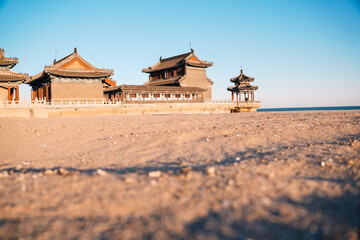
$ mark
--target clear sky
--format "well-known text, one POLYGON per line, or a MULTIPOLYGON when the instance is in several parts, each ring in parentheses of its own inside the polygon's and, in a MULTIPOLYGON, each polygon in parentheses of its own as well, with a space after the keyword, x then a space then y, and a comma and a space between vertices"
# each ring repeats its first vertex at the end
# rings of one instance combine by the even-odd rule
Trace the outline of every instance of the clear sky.
MULTIPOLYGON (((208 77, 214 81, 213 90, 213 99, 230 99, 230 93, 225 89, 232 84, 228 80, 239 74, 241 64, 245 74, 255 77, 254 85, 260 86, 254 97, 261 100, 264 107, 336 106, 353 105, 360 105, 360 0, 256 0, 156 1, 133 1, 88 0, 84 1, 68 0, 55 1, 23 0, 0 0, 0 47, 5 49, 5 57, 19 57, 19 64, 11 70, 33 75, 42 71, 45 65, 51 65, 55 57, 59 59, 73 52, 73 48, 77 47, 79 54, 98 68, 113 68, 115 73, 113 77, 119 84, 143 84, 149 78, 141 69, 155 64, 160 56, 167 57, 188 52, 190 41, 196 55, 202 60, 212 61, 214 65, 207 70, 208 77)), ((20 91, 20 98, 30 98, 30 88, 22 84, 20 91)))

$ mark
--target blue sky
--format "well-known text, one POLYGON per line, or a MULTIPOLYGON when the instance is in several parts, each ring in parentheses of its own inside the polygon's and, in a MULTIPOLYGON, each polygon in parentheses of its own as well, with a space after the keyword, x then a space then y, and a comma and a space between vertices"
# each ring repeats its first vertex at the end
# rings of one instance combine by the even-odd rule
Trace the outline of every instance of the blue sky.
MULTIPOLYGON (((155 64, 160 56, 167 57, 188 52, 190 41, 196 55, 201 59, 213 62, 215 66, 208 68, 207 75, 214 81, 213 92, 213 99, 231 98, 226 88, 231 85, 229 79, 239 74, 242 64, 244 73, 255 78, 254 85, 258 85, 259 89, 255 94, 255 98, 261 100, 264 107, 338 106, 347 105, 360 105, 360 0, 301 0, 272 0, 174 1, 108 1, 77 1, 73 0, 51 1, 0 0, 0 47, 5 49, 5 56, 19 58, 19 64, 12 70, 33 75, 42 71, 45 65, 51 65, 55 56, 59 59, 69 54, 77 47, 79 54, 98 68, 114 68, 114 78, 118 84, 142 84, 148 80, 147 74, 141 72, 142 68, 155 64)), ((21 98, 30 98, 30 88, 23 84, 20 90, 21 98)))

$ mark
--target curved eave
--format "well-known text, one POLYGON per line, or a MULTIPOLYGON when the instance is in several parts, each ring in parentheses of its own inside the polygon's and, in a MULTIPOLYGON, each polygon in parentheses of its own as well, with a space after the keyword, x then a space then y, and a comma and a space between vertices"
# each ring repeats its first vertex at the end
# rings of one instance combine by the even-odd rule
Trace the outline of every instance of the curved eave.
POLYGON ((70 77, 89 78, 97 78, 110 77, 112 74, 113 76, 113 71, 76 71, 58 70, 45 70, 46 73, 56 76, 65 77, 70 77))
POLYGON ((252 82, 256 79, 254 78, 249 78, 251 77, 247 78, 242 78, 237 77, 230 79, 230 81, 235 83, 246 82, 252 82))
POLYGON ((252 90, 256 90, 260 87, 256 86, 252 86, 246 85, 248 86, 232 86, 227 88, 228 91, 233 91, 237 92, 242 91, 252 90))
POLYGON ((205 68, 213 66, 213 63, 211 62, 204 62, 204 61, 202 62, 188 61, 186 62, 188 66, 199 67, 205 68))
POLYGON ((149 68, 144 68, 146 69, 142 69, 142 72, 147 73, 151 73, 153 70, 149 68))
POLYGON ((0 66, 10 66, 10 69, 14 67, 18 62, 18 59, 14 58, 3 58, 5 59, 0 59, 0 66))
POLYGON ((23 82, 30 76, 27 74, 19 73, 15 73, 8 71, 4 71, 6 72, 0 72, 0 82, 23 82))
POLYGON ((30 84, 35 81, 39 80, 41 78, 45 75, 45 72, 43 71, 35 75, 28 78, 24 83, 26 84, 30 84))

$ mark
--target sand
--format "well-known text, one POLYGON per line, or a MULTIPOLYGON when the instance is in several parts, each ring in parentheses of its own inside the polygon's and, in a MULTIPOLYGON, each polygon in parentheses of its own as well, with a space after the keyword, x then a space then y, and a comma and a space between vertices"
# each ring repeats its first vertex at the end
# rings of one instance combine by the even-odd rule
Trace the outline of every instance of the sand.
POLYGON ((310 111, 308 112, 246 113, 211 115, 94 116, 41 119, 0 119, 0 238, 47 239, 245 239, 360 239, 360 111, 310 111))

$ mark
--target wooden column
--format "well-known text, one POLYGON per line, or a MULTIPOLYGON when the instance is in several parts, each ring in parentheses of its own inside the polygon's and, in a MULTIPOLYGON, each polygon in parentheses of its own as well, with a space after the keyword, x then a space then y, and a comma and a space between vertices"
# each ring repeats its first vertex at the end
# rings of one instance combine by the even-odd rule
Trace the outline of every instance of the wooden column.
POLYGON ((46 100, 49 101, 49 85, 45 85, 46 91, 46 100))
POLYGON ((12 97, 11 99, 12 96, 11 91, 11 87, 8 87, 8 101, 12 101, 12 97))
POLYGON ((241 102, 241 91, 239 91, 239 102, 241 102))
POLYGON ((19 86, 17 86, 15 92, 15 101, 19 101, 19 86))
POLYGON ((234 99, 234 92, 232 90, 232 102, 234 99))

